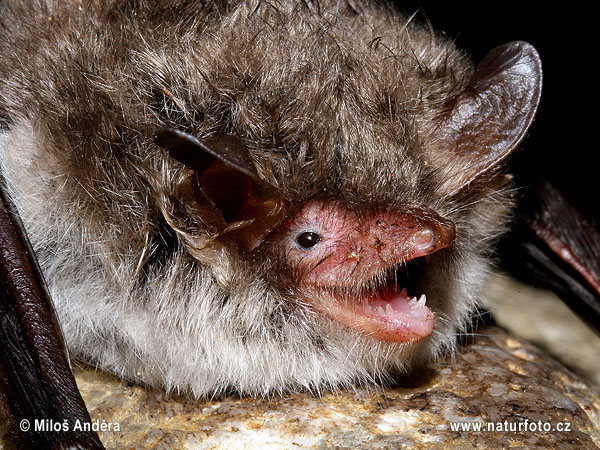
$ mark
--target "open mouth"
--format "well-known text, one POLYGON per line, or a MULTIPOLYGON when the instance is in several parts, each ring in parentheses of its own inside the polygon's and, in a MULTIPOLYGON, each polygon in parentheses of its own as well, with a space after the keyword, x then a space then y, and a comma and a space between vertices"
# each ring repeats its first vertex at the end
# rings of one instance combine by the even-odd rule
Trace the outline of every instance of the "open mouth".
POLYGON ((357 290, 339 289, 340 288, 327 289, 326 299, 317 306, 325 315, 355 330, 383 341, 396 342, 416 342, 430 335, 435 325, 434 313, 426 306, 426 293, 422 292, 419 281, 427 268, 428 256, 416 258, 406 263, 395 265, 370 280, 357 290))
POLYGON ((435 325, 435 316, 427 306, 427 297, 436 295, 430 290, 431 273, 448 253, 444 250, 453 246, 456 236, 455 224, 429 208, 405 207, 396 209, 355 212, 336 202, 316 201, 308 203, 283 224, 279 232, 283 237, 273 236, 274 242, 278 239, 282 259, 289 263, 292 287, 311 307, 330 319, 360 333, 382 341, 408 343, 420 341, 431 334, 435 325), (304 242, 307 235, 315 239, 304 242))

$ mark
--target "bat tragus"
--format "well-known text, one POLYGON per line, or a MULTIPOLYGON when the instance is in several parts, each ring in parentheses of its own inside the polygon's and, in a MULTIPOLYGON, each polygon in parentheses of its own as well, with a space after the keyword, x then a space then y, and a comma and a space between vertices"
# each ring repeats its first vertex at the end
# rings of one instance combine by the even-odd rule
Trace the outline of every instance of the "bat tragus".
MULTIPOLYGON (((271 395, 293 390, 319 391, 369 383, 390 383, 396 375, 453 350, 456 338, 466 328, 487 274, 495 242, 507 228, 515 200, 512 178, 505 173, 505 159, 518 147, 533 120, 541 93, 541 63, 535 48, 524 42, 512 42, 494 49, 476 65, 447 38, 381 2, 323 1, 164 2, 142 1, 48 2, 0 2, 0 156, 6 194, 2 219, 2 383, 14 419, 40 417, 71 421, 88 416, 71 376, 58 322, 71 356, 137 382, 198 397, 234 392, 244 395, 271 395), (42 277, 26 241, 17 236, 24 227, 39 261, 42 277), (57 312, 55 321, 47 291, 57 312)), ((573 283, 587 291, 587 317, 599 317, 598 272, 572 249, 573 283)), ((46 447, 65 445, 102 446, 94 433, 30 434, 21 438, 46 447)), ((550 219, 537 247, 568 253, 572 241, 561 239, 550 219)), ((526 221, 535 232, 539 220, 526 221)))

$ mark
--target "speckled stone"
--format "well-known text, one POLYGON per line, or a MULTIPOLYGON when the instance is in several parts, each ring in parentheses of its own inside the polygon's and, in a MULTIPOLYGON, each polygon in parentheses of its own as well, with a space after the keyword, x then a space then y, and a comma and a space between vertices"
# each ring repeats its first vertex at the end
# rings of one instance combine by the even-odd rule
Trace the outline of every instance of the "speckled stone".
POLYGON ((375 391, 360 390, 327 394, 319 399, 303 393, 270 400, 230 398, 208 401, 196 401, 181 397, 166 398, 161 392, 125 383, 110 375, 88 368, 76 367, 76 377, 93 419, 119 425, 119 431, 107 431, 99 433, 107 448, 208 449, 273 449, 312 448, 316 449, 393 448, 496 449, 509 447, 595 449, 600 445, 600 390, 590 385, 539 349, 492 326, 471 339, 454 358, 442 361, 433 368, 404 380, 401 387, 375 391), (480 431, 452 430, 452 423, 472 424, 509 426, 508 431, 480 431), (571 430, 561 432, 554 430, 558 424, 568 423, 571 430), (552 431, 539 431, 540 423, 552 427, 552 431), (529 428, 534 423, 538 431, 524 430, 526 420, 529 428))
POLYGON ((501 273, 495 273, 491 279, 485 292, 485 296, 480 299, 480 304, 491 312, 496 322, 511 333, 543 348, 552 356, 598 387, 600 386, 600 336, 589 327, 555 295, 550 291, 533 287, 501 273))

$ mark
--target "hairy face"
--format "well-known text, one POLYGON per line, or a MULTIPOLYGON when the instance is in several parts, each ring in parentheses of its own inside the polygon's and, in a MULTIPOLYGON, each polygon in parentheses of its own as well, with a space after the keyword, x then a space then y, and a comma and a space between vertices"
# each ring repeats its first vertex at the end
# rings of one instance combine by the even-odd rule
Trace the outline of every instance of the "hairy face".
POLYGON ((430 360, 453 346, 455 335, 464 328, 485 277, 494 240, 505 227, 511 204, 508 178, 501 173, 501 163, 518 144, 533 117, 539 96, 540 72, 536 51, 525 43, 512 43, 494 50, 476 69, 452 43, 379 2, 319 2, 254 2, 123 2, 114 0, 78 8, 65 5, 2 4, 0 14, 0 109, 2 165, 47 279, 71 354, 131 379, 200 396, 228 390, 259 395, 295 389, 316 390, 389 379, 396 372, 430 360))
POLYGON ((281 275, 293 287, 297 295, 326 316, 361 333, 389 342, 411 342, 420 340, 432 333, 435 320, 431 310, 425 306, 426 293, 414 291, 408 275, 408 265, 427 264, 431 254, 438 250, 452 245, 455 236, 454 225, 428 210, 409 209, 399 212, 382 211, 372 214, 355 214, 334 201, 312 201, 287 220, 266 245, 272 246, 287 267, 281 275))

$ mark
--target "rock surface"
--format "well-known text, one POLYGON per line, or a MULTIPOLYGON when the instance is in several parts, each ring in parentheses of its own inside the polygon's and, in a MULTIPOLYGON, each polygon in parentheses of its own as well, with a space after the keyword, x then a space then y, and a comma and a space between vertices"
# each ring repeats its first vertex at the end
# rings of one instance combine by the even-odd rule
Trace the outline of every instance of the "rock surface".
POLYGON ((401 387, 373 391, 362 390, 327 394, 320 398, 300 394, 269 400, 229 398, 212 401, 196 401, 180 397, 166 398, 161 392, 125 383, 110 375, 81 367, 75 369, 77 380, 93 419, 111 425, 112 430, 99 433, 107 448, 213 449, 366 448, 402 448, 493 449, 513 447, 595 449, 600 443, 600 391, 551 358, 543 351, 495 327, 490 327, 468 341, 454 358, 442 361, 430 370, 404 380, 401 387), (502 427, 501 431, 487 431, 489 424, 502 427), (484 427, 486 431, 472 431, 473 424, 484 427), (557 431, 559 425, 568 424, 569 431, 557 431))
POLYGON ((486 290, 486 294, 479 303, 491 312, 496 322, 511 333, 543 348, 552 356, 560 361, 587 380, 600 387, 600 335, 593 331, 552 292, 544 289, 539 289, 501 273, 496 273, 491 279, 486 290))

